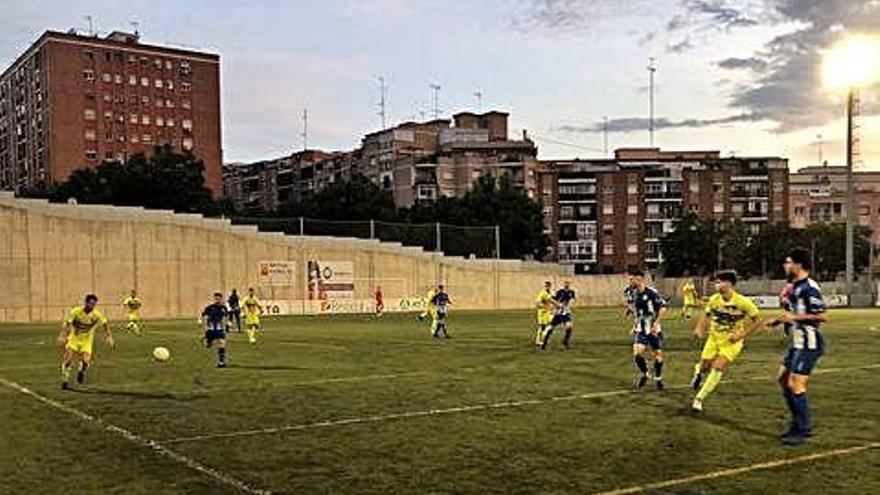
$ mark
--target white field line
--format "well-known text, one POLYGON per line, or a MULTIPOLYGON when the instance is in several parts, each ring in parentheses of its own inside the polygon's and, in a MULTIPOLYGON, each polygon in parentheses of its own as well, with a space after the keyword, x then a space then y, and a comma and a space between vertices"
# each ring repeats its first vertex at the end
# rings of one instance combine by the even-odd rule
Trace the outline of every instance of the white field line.
POLYGON ((106 432, 119 436, 132 443, 151 450, 157 454, 182 464, 222 484, 236 489, 244 493, 256 495, 270 495, 270 491, 254 487, 230 475, 218 470, 204 465, 190 457, 170 449, 156 441, 139 435, 121 427, 108 423, 97 417, 39 394, 17 383, 0 377, 0 384, 33 398, 54 409, 74 416, 88 423, 94 424, 100 427, 106 432))
MULTIPOLYGON (((426 417, 460 413, 466 413, 538 405, 555 402, 584 400, 627 395, 639 392, 631 388, 606 391, 537 399, 530 399, 442 408, 365 416, 265 428, 203 434, 179 437, 163 440, 169 444, 200 441, 219 438, 227 438, 262 435, 270 435, 279 433, 358 424, 364 424, 411 418, 426 417)), ((860 370, 880 368, 880 364, 852 367, 819 369, 814 374, 828 374, 860 370)), ((727 382, 733 382, 771 380, 769 376, 755 376, 727 382)), ((690 385, 668 386, 667 389, 688 389, 690 385)))
POLYGON ((747 465, 742 467, 719 470, 696 475, 640 485, 594 493, 593 495, 628 495, 663 489, 686 484, 715 479, 736 476, 753 471, 773 469, 803 463, 816 461, 834 457, 849 455, 880 448, 880 441, 867 444, 821 452, 792 458, 780 459, 747 465))

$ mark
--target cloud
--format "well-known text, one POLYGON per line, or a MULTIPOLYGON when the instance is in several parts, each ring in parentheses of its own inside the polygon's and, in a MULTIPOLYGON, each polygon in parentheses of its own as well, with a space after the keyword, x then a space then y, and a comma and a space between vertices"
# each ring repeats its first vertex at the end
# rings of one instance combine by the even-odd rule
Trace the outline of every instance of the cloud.
MULTIPOLYGON (((557 126, 554 130, 573 133, 604 133, 607 127, 608 132, 621 133, 626 133, 649 130, 650 126, 650 118, 619 118, 597 123, 584 126, 570 125, 557 126)), ((671 120, 664 118, 654 119, 654 130, 682 128, 699 128, 743 122, 754 122, 763 120, 765 116, 759 113, 744 113, 725 117, 706 119, 691 118, 679 120, 671 120)))
POLYGON ((733 57, 724 59, 717 62, 717 66, 723 69, 735 70, 742 69, 747 69, 755 71, 759 71, 767 68, 768 64, 767 61, 757 57, 752 57, 742 58, 733 57))
POLYGON ((684 0, 683 3, 685 8, 688 12, 704 19, 716 27, 722 29, 726 29, 755 26, 759 24, 757 20, 753 19, 743 10, 730 6, 725 0, 684 0))
POLYGON ((673 53, 681 53, 689 50, 694 47, 690 37, 686 37, 681 41, 676 43, 668 44, 666 48, 667 51, 673 53))

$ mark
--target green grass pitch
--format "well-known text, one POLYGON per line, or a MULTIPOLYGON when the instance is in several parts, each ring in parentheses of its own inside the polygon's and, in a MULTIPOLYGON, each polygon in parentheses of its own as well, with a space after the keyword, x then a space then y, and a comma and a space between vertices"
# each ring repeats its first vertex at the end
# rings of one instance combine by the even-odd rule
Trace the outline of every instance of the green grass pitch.
POLYGON ((533 312, 452 312, 449 341, 432 341, 426 326, 409 315, 266 318, 263 339, 252 348, 242 333, 231 335, 228 370, 214 369, 215 354, 203 348, 195 321, 148 321, 144 337, 117 332, 117 349, 111 352, 96 339, 96 359, 87 384, 67 393, 59 389, 57 325, 0 325, 0 493, 75 493, 79 494, 240 493, 239 489, 185 464, 186 458, 257 490, 279 493, 463 494, 518 493, 593 494, 628 488, 662 494, 873 493, 880 489, 880 381, 875 342, 880 341, 880 310, 834 310, 826 327, 828 351, 810 385, 816 435, 807 446, 794 449, 781 446, 777 437, 788 417, 774 378, 785 343, 779 333, 762 333, 753 338, 698 417, 690 413, 687 383, 699 349, 690 339, 690 323, 666 323, 666 392, 631 391, 634 377, 627 326, 618 310, 582 309, 577 311, 575 347, 564 352, 557 332, 552 349, 540 354, 531 348, 533 312), (872 444, 866 450, 713 477, 710 473, 872 444), (181 455, 177 459, 123 437, 116 426, 181 455), (153 363, 150 350, 161 345, 172 350, 169 364, 153 363), (55 406, 15 388, 14 383, 54 402, 55 406), (681 480, 664 487, 650 487, 665 480, 681 480), (89 414, 89 421, 71 411, 89 414))

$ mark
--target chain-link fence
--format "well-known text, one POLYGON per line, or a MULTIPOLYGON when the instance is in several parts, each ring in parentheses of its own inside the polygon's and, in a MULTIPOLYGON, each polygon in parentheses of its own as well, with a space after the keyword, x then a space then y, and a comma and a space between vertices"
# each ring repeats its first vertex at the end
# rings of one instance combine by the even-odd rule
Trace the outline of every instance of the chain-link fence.
POLYGON ((304 235, 361 238, 401 243, 406 246, 418 246, 430 251, 442 252, 448 255, 483 258, 497 258, 500 253, 500 229, 495 226, 462 226, 439 223, 404 223, 367 220, 361 221, 337 221, 314 219, 302 217, 289 217, 285 218, 271 217, 234 216, 230 218, 233 224, 242 225, 255 225, 263 232, 281 232, 291 235, 304 235))

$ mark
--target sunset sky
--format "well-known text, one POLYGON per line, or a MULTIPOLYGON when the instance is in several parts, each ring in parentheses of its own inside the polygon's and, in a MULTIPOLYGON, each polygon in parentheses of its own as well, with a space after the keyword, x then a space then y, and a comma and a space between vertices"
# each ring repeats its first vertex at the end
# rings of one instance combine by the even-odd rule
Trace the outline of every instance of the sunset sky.
MULTIPOLYGON (((357 146, 362 135, 380 128, 378 76, 386 78, 388 123, 432 116, 430 84, 438 83, 441 115, 478 108, 475 92, 482 92, 482 108, 510 111, 512 136, 526 128, 538 143, 541 158, 600 157, 603 149, 602 118, 609 118, 610 148, 648 145, 648 57, 657 58, 656 144, 664 148, 715 149, 740 155, 781 155, 791 159, 793 169, 818 162, 817 135, 822 135, 824 158, 834 164, 843 163, 844 117, 843 94, 825 88, 821 75, 822 55, 843 37, 880 34, 880 0, 479 0, 170 1, 166 0, 132 0, 125 2, 71 1, 64 2, 0 0, 0 65, 4 68, 45 30, 89 29, 84 16, 90 14, 99 33, 132 29, 131 21, 138 21, 144 42, 210 50, 221 54, 224 151, 225 161, 247 161, 278 156, 302 147, 302 108, 309 108, 309 148, 349 149, 357 146)), ((880 169, 880 114, 880 92, 876 86, 863 89, 861 133, 864 167, 880 169)))

